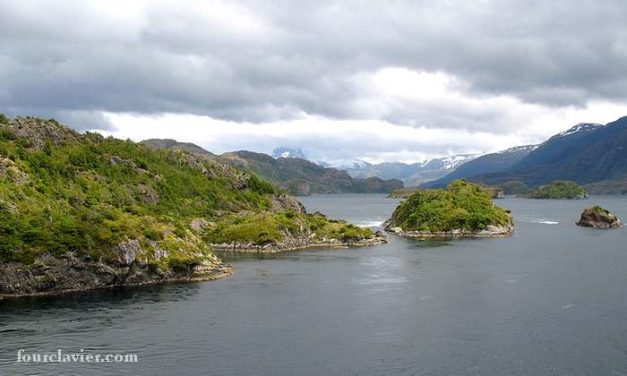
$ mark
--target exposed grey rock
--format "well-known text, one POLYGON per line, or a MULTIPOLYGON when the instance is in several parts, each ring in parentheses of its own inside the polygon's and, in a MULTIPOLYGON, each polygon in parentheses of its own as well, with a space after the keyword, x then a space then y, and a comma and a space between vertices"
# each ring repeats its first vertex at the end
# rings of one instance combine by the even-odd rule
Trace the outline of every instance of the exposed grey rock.
POLYGON ((283 195, 272 196, 271 210, 276 212, 279 211, 286 211, 293 212, 298 214, 307 212, 303 204, 298 201, 297 199, 292 196, 283 194, 283 195))
POLYGON ((32 148, 40 149, 48 142, 58 145, 67 144, 81 141, 81 135, 71 129, 60 125, 56 120, 46 120, 30 117, 17 117, 9 121, 8 125, 13 131, 17 137, 23 138, 27 139, 32 148))
POLYGON ((118 260, 121 265, 131 265, 135 260, 141 250, 141 248, 138 240, 133 239, 126 242, 122 243, 117 246, 118 260))
POLYGON ((195 218, 190 224, 190 226, 194 231, 199 232, 212 225, 213 223, 203 218, 195 218))
POLYGON ((101 262, 80 260, 70 255, 64 259, 58 259, 45 255, 36 259, 34 263, 30 265, 19 263, 0 263, 0 299, 14 297, 38 295, 48 295, 102 288, 133 286, 171 282, 191 282, 205 280, 211 280, 227 276, 232 273, 232 267, 226 264, 208 261, 186 268, 155 268, 154 266, 137 263, 130 265, 120 265, 106 264, 101 262))
POLYGON ((418 239, 451 239, 474 238, 498 238, 510 236, 514 231, 514 225, 500 226, 488 225, 485 230, 477 231, 470 231, 463 229, 455 229, 448 231, 442 231, 438 232, 432 231, 406 231, 401 227, 396 226, 391 226, 389 221, 384 224, 386 230, 400 236, 418 239))
POLYGON ((137 190, 141 197, 143 201, 149 204, 155 204, 159 202, 159 196, 156 190, 150 186, 144 184, 140 184, 139 186, 138 184, 137 190))
POLYGON ((286 239, 281 244, 269 244, 261 245, 241 242, 235 243, 213 244, 212 246, 216 251, 223 252, 248 253, 279 253, 299 250, 323 248, 338 249, 365 247, 379 245, 387 243, 386 236, 380 233, 369 239, 363 239, 347 241, 343 241, 336 239, 323 239, 316 241, 312 240, 312 237, 293 237, 286 239))
POLYGON ((576 224, 583 227, 590 227, 600 229, 619 228, 622 224, 621 220, 615 215, 611 213, 606 209, 599 206, 594 206, 594 207, 585 209, 582 213, 580 219, 576 224))
POLYGON ((166 258, 169 256, 169 252, 165 250, 157 248, 157 249, 154 250, 154 258, 157 260, 161 260, 162 258, 166 258))

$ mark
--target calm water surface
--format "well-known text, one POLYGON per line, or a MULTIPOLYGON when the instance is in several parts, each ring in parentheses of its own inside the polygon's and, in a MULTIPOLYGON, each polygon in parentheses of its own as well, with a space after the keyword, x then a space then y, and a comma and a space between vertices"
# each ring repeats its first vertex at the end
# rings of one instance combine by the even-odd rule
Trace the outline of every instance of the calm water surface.
MULTIPOLYGON (((627 229, 600 231, 578 228, 573 224, 584 207, 600 203, 627 220, 627 198, 594 197, 586 201, 541 201, 510 199, 497 201, 514 212, 517 228, 512 238, 447 242, 421 242, 392 237, 387 245, 365 249, 304 251, 263 258, 243 257, 229 260, 236 266, 235 276, 215 282, 161 286, 119 291, 100 291, 59 298, 45 298, 0 302, 0 375, 26 374, 131 375, 560 375, 627 375, 627 229), (21 348, 29 352, 78 351, 138 353, 138 365, 38 364, 16 364, 16 350, 21 348)), ((332 195, 308 197, 302 200, 310 211, 318 210, 362 225, 377 226, 390 215, 398 201, 374 195, 332 195)))

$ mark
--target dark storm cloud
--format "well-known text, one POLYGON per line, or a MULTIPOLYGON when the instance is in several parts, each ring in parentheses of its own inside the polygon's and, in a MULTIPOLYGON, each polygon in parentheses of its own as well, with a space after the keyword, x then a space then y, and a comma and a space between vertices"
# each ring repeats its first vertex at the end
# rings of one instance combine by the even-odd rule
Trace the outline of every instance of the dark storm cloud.
MULTIPOLYGON (((364 118, 355 105, 365 94, 353 78, 388 67, 402 67, 412 71, 443 72, 464 81, 463 92, 470 97, 509 95, 525 102, 551 106, 582 106, 591 100, 624 101, 627 97, 627 28, 623 17, 627 12, 626 1, 488 1, 277 1, 201 2, 185 1, 137 2, 35 1, 0 1, 0 109, 11 114, 28 113, 64 117, 106 128, 107 124, 98 111, 152 114, 166 112, 191 113, 238 121, 265 122, 297 117, 304 113, 334 118, 364 118)), ((470 108, 454 109, 443 103, 422 108, 395 107, 376 117, 399 123, 455 128, 487 127, 499 123, 498 115, 470 108)))

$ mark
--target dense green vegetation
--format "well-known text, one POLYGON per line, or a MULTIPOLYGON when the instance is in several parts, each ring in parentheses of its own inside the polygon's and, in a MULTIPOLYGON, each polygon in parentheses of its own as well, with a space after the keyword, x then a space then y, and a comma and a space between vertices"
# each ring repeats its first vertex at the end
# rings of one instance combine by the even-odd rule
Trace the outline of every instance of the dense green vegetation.
MULTIPOLYGON (((338 227, 337 236, 354 231, 352 227, 276 205, 276 187, 261 178, 240 171, 204 157, 175 150, 155 150, 143 145, 92 134, 79 135, 51 120, 45 121, 33 118, 18 118, 12 121, 0 116, 0 245, 0 261, 32 262, 37 255, 50 254, 55 257, 64 257, 69 251, 77 256, 110 261, 116 257, 115 249, 119 244, 132 239, 138 240, 144 252, 141 256, 148 262, 157 262, 155 250, 168 250, 169 257, 158 262, 179 263, 212 254, 207 241, 250 241, 258 243, 278 242, 288 235, 302 234, 308 230, 338 227), (194 229, 191 223, 199 219, 209 224, 194 229)), ((359 229, 359 236, 372 236, 371 230, 359 229)))
POLYGON ((505 195, 523 195, 529 193, 530 189, 525 183, 519 180, 511 180, 513 181, 508 181, 497 186, 502 190, 505 195))
POLYGON ((572 181, 555 181, 549 184, 541 186, 524 196, 525 198, 540 199, 582 199, 587 197, 587 191, 576 183, 572 181))
POLYGON ((463 230, 473 232, 486 229, 490 225, 507 225, 511 223, 511 216, 508 211, 495 206, 492 201, 492 193, 480 186, 463 180, 455 180, 449 184, 447 189, 430 189, 417 191, 400 204, 396 210, 390 222, 390 227, 400 227, 405 231, 444 232, 455 230, 463 230))
POLYGON ((281 242, 284 232, 295 233, 304 231, 312 234, 313 240, 320 241, 335 239, 347 242, 372 238, 372 232, 367 229, 351 225, 341 221, 329 220, 321 214, 305 215, 290 212, 276 214, 262 213, 245 217, 235 215, 224 219, 205 232, 204 239, 208 242, 214 244, 220 244, 238 242, 248 242, 258 245, 281 242))

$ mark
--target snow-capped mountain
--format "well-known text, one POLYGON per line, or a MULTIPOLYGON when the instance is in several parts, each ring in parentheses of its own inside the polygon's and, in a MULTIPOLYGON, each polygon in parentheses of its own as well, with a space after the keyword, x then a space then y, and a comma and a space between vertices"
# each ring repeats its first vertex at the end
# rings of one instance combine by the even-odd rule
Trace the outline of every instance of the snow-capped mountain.
POLYGON ((341 159, 343 160, 327 161, 317 162, 326 167, 330 167, 342 170, 360 170, 368 168, 371 164, 362 160, 358 159, 341 159))
POLYGON ((563 137, 571 135, 578 133, 585 133, 593 131, 595 131, 600 128, 598 127, 603 127, 604 125, 603 124, 593 123, 581 123, 571 127, 571 128, 556 135, 553 137, 563 137))
POLYGON ((601 124, 591 123, 580 123, 568 129, 553 136, 541 144, 531 153, 511 168, 517 170, 523 170, 537 166, 560 161, 572 155, 574 150, 586 145, 593 141, 588 137, 607 127, 601 124))
POLYGON ((520 152, 524 153, 528 153, 538 148, 539 145, 524 145, 520 146, 517 146, 497 152, 499 154, 517 153, 520 152))
POLYGON ((425 187, 441 187, 445 186, 453 180, 464 178, 471 178, 478 175, 506 171, 521 160, 538 147, 537 145, 525 145, 514 147, 498 152, 483 155, 471 160, 455 169, 445 176, 441 178, 424 184, 425 187))
POLYGON ((358 178, 364 178, 376 176, 385 179, 400 179, 407 185, 415 185, 419 183, 440 178, 459 166, 478 156, 474 154, 461 154, 431 159, 421 162, 414 163, 388 162, 373 164, 356 159, 333 162, 330 165, 336 168, 345 170, 352 176, 358 178))
POLYGON ((307 159, 307 157, 303 151, 299 148, 278 147, 273 150, 272 157, 277 158, 292 158, 307 159))
POLYGON ((423 165, 425 167, 435 168, 443 170, 451 170, 456 168, 467 162, 476 158, 482 154, 459 154, 445 157, 437 158, 426 161, 423 165))

